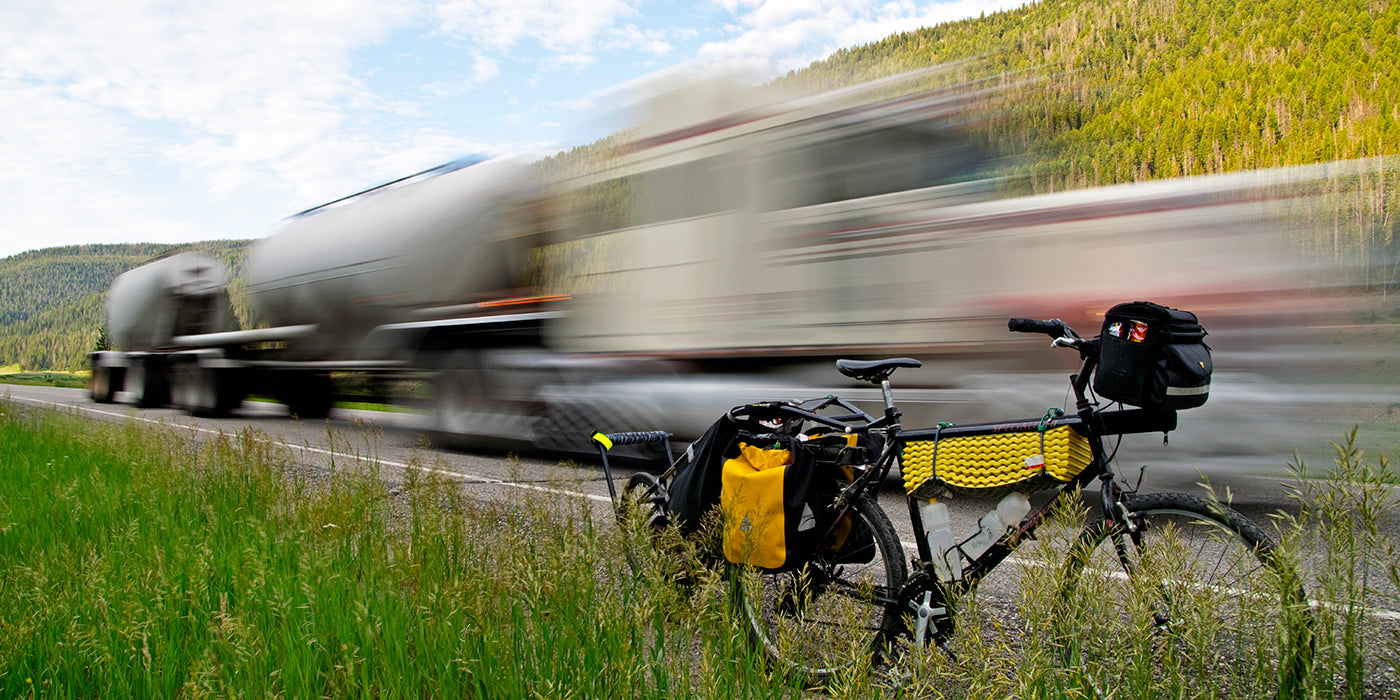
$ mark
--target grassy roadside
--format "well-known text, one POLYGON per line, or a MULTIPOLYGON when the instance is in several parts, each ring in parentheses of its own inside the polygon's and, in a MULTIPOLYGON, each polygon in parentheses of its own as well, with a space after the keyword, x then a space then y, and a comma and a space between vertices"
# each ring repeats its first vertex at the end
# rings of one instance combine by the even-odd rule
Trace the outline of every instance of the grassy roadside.
POLYGON ((15 366, 0 368, 0 383, 6 384, 40 386, 49 386, 67 388, 85 388, 88 378, 88 373, 58 372, 37 372, 5 371, 15 366))
MULTIPOLYGON (((330 474, 301 471, 251 432, 198 444, 160 429, 96 425, 75 417, 0 404, 0 440, 10 448, 0 456, 0 696, 164 697, 209 695, 523 697, 770 697, 796 694, 791 684, 767 671, 739 636, 720 595, 702 593, 678 605, 674 585, 662 576, 633 577, 608 526, 597 527, 586 503, 539 498, 487 504, 464 499, 455 485, 417 477, 391 488, 369 468, 342 467, 330 474)), ((702 576, 697 586, 722 587, 702 576)))
MULTIPOLYGON (((200 443, 166 429, 96 423, 72 415, 0 405, 0 551, 0 696, 208 696, 212 695, 522 697, 803 697, 806 692, 762 661, 728 607, 725 582, 693 556, 667 557, 648 550, 641 576, 630 572, 617 528, 587 503, 533 492, 490 504, 465 498, 456 483, 411 473, 400 483, 386 483, 372 463, 342 463, 329 473, 304 469, 250 431, 200 443)), ((1129 672, 1116 675, 1115 697, 1262 697, 1245 689, 1236 695, 1193 681, 1193 673, 1211 674, 1209 644, 1166 662, 1153 631, 1134 627, 1152 616, 1065 608, 1051 581, 1081 525, 1082 511, 1046 529, 1031 549, 1019 600, 1021 620, 989 614, 1001 602, 968 598, 953 644, 961 653, 957 663, 930 649, 904 660, 909 685, 897 689, 875 675, 837 677, 823 692, 836 697, 1084 697, 1082 685, 1058 662, 1050 639, 1054 620, 1071 620, 1101 639, 1129 672)), ((1400 636, 1376 626, 1369 610, 1399 607, 1395 547, 1379 526, 1395 513, 1391 468, 1342 445, 1330 482, 1300 474, 1300 520, 1280 523, 1287 547, 1328 553, 1321 563, 1304 564, 1309 590, 1327 602, 1315 609, 1318 655, 1305 697, 1371 697, 1370 676, 1400 664, 1400 636)), ((1161 589, 1149 584, 1128 601, 1150 607, 1161 589)))

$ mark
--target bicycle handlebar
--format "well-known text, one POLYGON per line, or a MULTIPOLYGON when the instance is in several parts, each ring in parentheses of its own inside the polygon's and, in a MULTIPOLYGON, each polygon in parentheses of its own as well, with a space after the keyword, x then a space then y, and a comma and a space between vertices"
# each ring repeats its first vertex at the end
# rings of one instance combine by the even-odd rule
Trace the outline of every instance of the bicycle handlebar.
POLYGON ((729 410, 726 415, 729 420, 736 421, 747 418, 763 420, 798 420, 809 421, 839 430, 848 431, 859 431, 880 425, 880 421, 873 421, 871 416, 845 401, 834 397, 830 397, 835 399, 832 403, 850 411, 851 415, 835 416, 828 416, 817 414, 801 406, 780 402, 761 402, 737 406, 729 410), (854 425, 844 421, 853 419, 865 421, 865 425, 854 425))
POLYGON ((1008 330, 1013 332, 1046 334, 1054 338, 1063 336, 1078 337, 1061 319, 1037 320, 1025 318, 1011 318, 1008 322, 1008 330))
POLYGON ((615 446, 655 444, 667 441, 672 435, 664 431, 643 431, 641 432, 625 432, 611 433, 595 432, 590 436, 594 442, 608 450, 615 446))

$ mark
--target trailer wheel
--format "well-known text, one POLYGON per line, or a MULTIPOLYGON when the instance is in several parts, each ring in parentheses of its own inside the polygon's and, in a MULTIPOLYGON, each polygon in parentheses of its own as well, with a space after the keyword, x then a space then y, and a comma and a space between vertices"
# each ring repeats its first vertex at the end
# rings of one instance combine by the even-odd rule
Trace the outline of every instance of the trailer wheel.
POLYGON ((118 386, 123 382, 123 368, 116 367, 98 366, 94 361, 89 389, 92 400, 98 403, 109 404, 114 402, 118 386))
POLYGON ((447 354, 441 365, 435 381, 435 415, 439 427, 443 432, 454 435, 466 435, 476 433, 492 413, 485 373, 478 353, 465 350, 459 350, 447 354))
POLYGON ((135 405, 139 408, 152 408, 166 405, 169 401, 169 388, 167 368, 164 364, 152 357, 138 359, 128 370, 125 379, 125 388, 132 395, 135 405))
POLYGON ((172 402, 197 417, 221 417, 227 415, 242 402, 243 394, 236 387, 236 382, 231 370, 203 367, 196 361, 181 363, 174 368, 171 390, 172 402))
POLYGON ((311 374, 302 373, 289 376, 281 383, 283 388, 278 394, 278 398, 287 406, 293 415, 302 419, 320 420, 328 416, 334 400, 334 390, 329 374, 311 374))

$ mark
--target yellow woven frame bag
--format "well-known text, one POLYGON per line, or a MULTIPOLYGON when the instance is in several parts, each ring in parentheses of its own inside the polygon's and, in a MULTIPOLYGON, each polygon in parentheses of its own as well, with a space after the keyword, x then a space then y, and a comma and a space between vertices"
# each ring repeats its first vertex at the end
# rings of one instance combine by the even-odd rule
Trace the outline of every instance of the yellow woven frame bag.
POLYGON ((915 440, 905 443, 902 454, 902 471, 906 492, 918 498, 936 497, 942 486, 958 489, 979 490, 1013 487, 1024 491, 1037 490, 1070 481, 1092 463, 1092 453, 1087 439, 1067 424, 1040 431, 1035 429, 1009 432, 994 432, 929 440, 915 440))

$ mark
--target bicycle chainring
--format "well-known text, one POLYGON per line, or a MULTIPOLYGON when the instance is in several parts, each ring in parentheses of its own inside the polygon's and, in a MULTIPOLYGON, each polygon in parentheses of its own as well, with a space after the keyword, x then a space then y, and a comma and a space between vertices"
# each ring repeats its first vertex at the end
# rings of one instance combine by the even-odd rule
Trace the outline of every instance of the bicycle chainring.
POLYGON ((931 643, 942 646, 950 639, 954 630, 954 623, 944 584, 926 571, 919 571, 911 576, 900 591, 899 602, 901 611, 916 622, 920 619, 920 611, 925 605, 929 606, 927 627, 923 644, 931 643))

